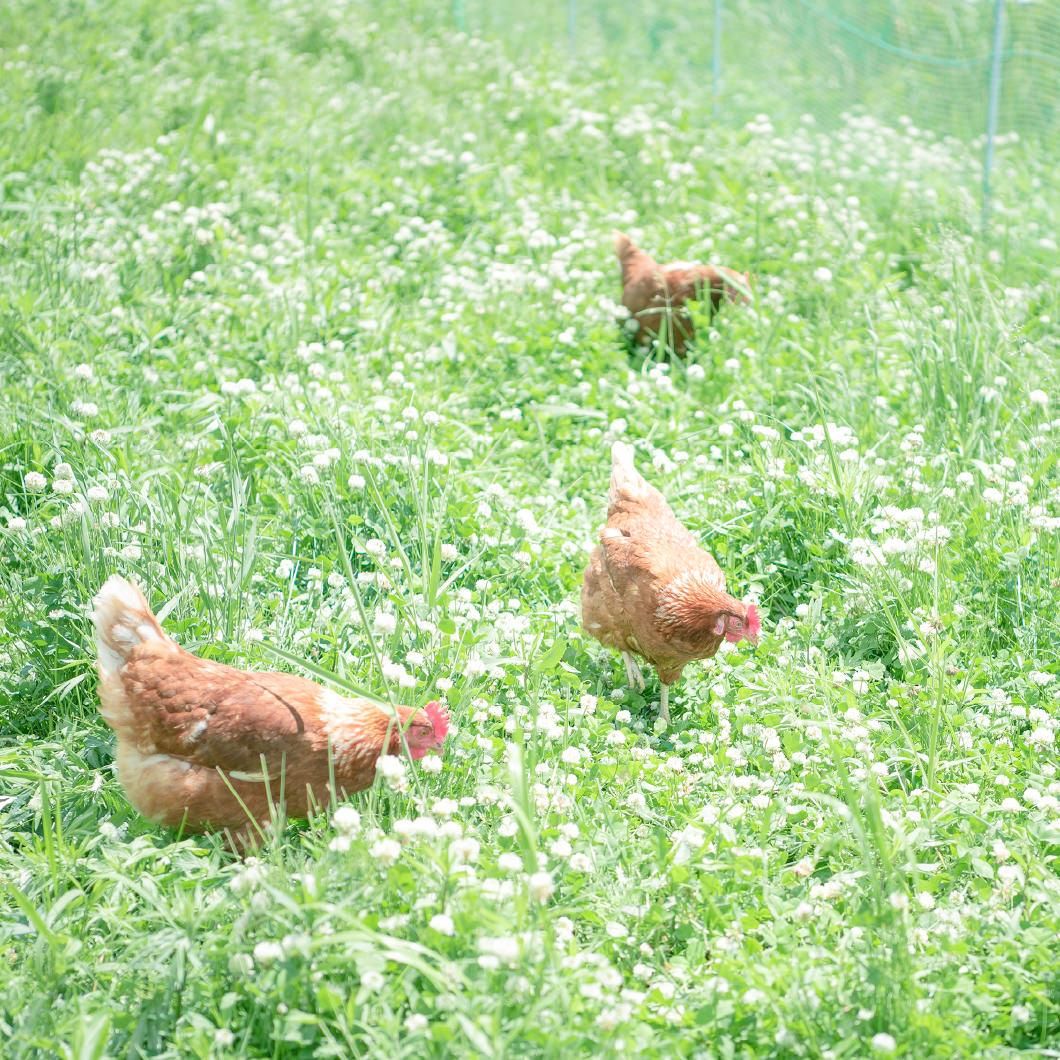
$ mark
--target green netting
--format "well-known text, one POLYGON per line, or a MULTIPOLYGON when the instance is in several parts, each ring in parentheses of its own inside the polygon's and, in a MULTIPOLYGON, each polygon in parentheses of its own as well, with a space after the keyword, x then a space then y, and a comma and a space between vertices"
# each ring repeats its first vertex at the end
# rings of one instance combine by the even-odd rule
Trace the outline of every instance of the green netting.
POLYGON ((937 134, 972 141, 986 138, 995 42, 999 51, 997 133, 1016 134, 1037 149, 1055 152, 1060 139, 1060 0, 935 0, 687 0, 683 4, 604 0, 455 0, 451 17, 468 32, 504 40, 514 52, 548 47, 565 50, 580 65, 606 54, 621 60, 635 96, 638 70, 667 76, 687 91, 700 91, 716 102, 715 113, 719 121, 742 122, 761 112, 778 121, 809 114, 826 127, 848 112, 864 112, 889 123, 908 122, 937 134), (999 6, 1001 10, 1000 32, 994 37, 999 6))

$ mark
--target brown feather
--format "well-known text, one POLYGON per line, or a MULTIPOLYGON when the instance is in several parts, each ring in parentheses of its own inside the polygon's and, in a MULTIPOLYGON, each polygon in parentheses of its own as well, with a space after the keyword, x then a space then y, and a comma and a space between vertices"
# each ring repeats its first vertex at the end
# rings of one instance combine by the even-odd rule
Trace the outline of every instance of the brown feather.
POLYGON ((747 303, 750 277, 727 267, 693 263, 660 265, 622 233, 615 233, 615 249, 621 268, 623 289, 622 302, 632 317, 638 321, 637 342, 645 344, 653 338, 663 339, 680 356, 694 336, 694 329, 686 304, 709 297, 712 316, 724 301, 747 303))
POLYGON ((345 698, 293 674, 245 671, 193 656, 165 635, 136 588, 118 579, 111 579, 95 600, 101 712, 118 736, 118 773, 132 803, 149 819, 170 826, 185 825, 190 831, 245 828, 249 822, 265 822, 280 804, 290 817, 306 817, 312 808, 372 785, 379 755, 402 752, 400 729, 405 728, 409 746, 437 746, 434 725, 425 712, 398 706, 396 718, 388 709, 369 700, 345 698))
POLYGON ((677 519, 660 492, 646 482, 633 467, 630 447, 615 443, 608 519, 589 561, 582 585, 583 625, 588 633, 609 647, 639 655, 654 665, 665 685, 676 681, 687 662, 715 655, 724 635, 718 624, 727 614, 745 615, 746 605, 725 592, 725 576, 712 556, 698 545, 695 538, 677 519))

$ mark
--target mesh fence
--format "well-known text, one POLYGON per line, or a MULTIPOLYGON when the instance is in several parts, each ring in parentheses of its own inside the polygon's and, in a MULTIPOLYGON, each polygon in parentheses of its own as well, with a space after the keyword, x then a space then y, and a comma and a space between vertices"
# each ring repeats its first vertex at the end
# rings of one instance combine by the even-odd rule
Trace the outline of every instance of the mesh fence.
POLYGON ((606 53, 621 60, 634 84, 638 66, 662 71, 713 99, 718 120, 742 122, 763 111, 775 120, 809 114, 826 127, 851 110, 865 112, 891 124, 907 120, 936 134, 983 142, 985 161, 989 164, 988 131, 1017 135, 1037 149, 1060 155, 1060 0, 687 0, 679 5, 627 0, 454 0, 451 14, 459 27, 478 35, 507 40, 515 48, 560 48, 575 60, 586 61, 606 53))

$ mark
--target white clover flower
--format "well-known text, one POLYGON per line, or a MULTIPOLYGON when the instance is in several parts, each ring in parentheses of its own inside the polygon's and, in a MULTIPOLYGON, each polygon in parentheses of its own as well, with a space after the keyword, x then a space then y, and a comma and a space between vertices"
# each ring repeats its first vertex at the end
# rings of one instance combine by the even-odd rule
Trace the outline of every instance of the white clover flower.
POLYGON ((573 849, 569 840, 565 837, 561 837, 550 843, 549 852, 552 857, 565 860, 571 856, 573 849))
POLYGON ((47 481, 44 475, 38 472, 32 471, 25 474, 23 481, 25 489, 29 492, 34 493, 42 492, 47 487, 47 481))
POLYGON ((619 1026, 630 1019, 632 1012, 632 1006, 626 1002, 603 1010, 597 1016, 595 1023, 606 1032, 614 1031, 619 1026))
POLYGON ((813 273, 814 280, 821 284, 831 284, 833 277, 832 271, 827 266, 819 266, 813 273))
POLYGON ((86 491, 86 497, 90 502, 97 503, 106 501, 109 497, 109 492, 104 486, 97 485, 88 488, 86 491))
POLYGON ((498 858, 498 866, 504 871, 511 873, 520 872, 523 868, 523 860, 519 855, 511 852, 504 852, 498 858))
POLYGON ((625 925, 616 921, 610 921, 605 924, 605 930, 608 936, 615 939, 622 939, 628 937, 629 932, 625 925))
POLYGON ((896 1039, 891 1035, 884 1032, 880 1032, 873 1036, 871 1040, 871 1045, 874 1050, 881 1053, 893 1053, 897 1047, 896 1039))
POLYGON ((429 927, 433 930, 443 935, 450 936, 455 935, 455 925, 453 919, 448 915, 443 913, 433 916, 429 922, 429 927))
POLYGON ((376 762, 376 770, 390 787, 398 791, 406 790, 408 784, 405 761, 400 756, 387 754, 379 757, 376 762))
POLYGON ((530 895, 537 902, 544 903, 548 901, 554 893, 555 887, 552 875, 547 871, 540 871, 531 875, 528 882, 530 895))
POLYGON ((1050 400, 1049 395, 1044 391, 1040 389, 1034 389, 1028 395, 1028 399, 1030 403, 1044 408, 1049 404, 1050 400))
POLYGON ((405 1019, 404 1024, 406 1031, 410 1034, 416 1034, 426 1030, 429 1025, 429 1020, 425 1015, 417 1013, 412 1013, 405 1019))
POLYGON ((361 824, 361 814, 351 806, 344 805, 337 808, 332 817, 332 824, 338 831, 349 834, 353 834, 359 831, 361 824))
POLYGON ((397 618, 393 613, 383 610, 375 611, 373 618, 373 627, 374 631, 383 635, 387 636, 395 632, 397 625, 397 618))
POLYGON ((1043 725, 1036 728, 1028 735, 1027 741, 1032 745, 1045 747, 1050 746, 1056 741, 1056 734, 1053 729, 1043 725))
POLYGON ((556 940, 562 944, 573 939, 574 935, 574 924, 572 920, 566 916, 562 916, 557 918, 554 925, 555 929, 556 940))
POLYGON ((1024 881, 1024 875, 1022 869, 1017 865, 1005 864, 998 867, 998 878, 1004 888, 1010 890, 1017 885, 1021 885, 1024 881))
POLYGON ((386 552, 386 544, 381 540, 376 538, 372 538, 365 542, 365 551, 369 554, 378 558, 384 556, 386 552))
POLYGON ((360 984, 366 990, 372 992, 376 992, 383 988, 385 984, 385 978, 381 973, 375 970, 368 970, 361 975, 360 984))
POLYGON ((383 838, 374 843, 369 852, 372 857, 383 867, 388 867, 392 865, 399 859, 401 852, 401 845, 396 841, 389 838, 383 838))
POLYGON ((414 687, 416 683, 415 678, 408 674, 404 666, 389 659, 384 658, 381 664, 381 668, 383 675, 386 680, 396 682, 402 687, 414 687))
POLYGON ((827 900, 832 900, 839 897, 842 893, 842 883, 834 877, 832 877, 822 883, 816 884, 811 888, 811 897, 827 900))
POLYGON ((273 941, 263 941, 254 946, 253 957, 258 964, 266 965, 283 959, 284 955, 284 951, 283 947, 280 943, 273 941))
POLYGON ((27 523, 24 518, 16 516, 11 516, 8 518, 7 527, 9 531, 16 532, 21 531, 26 529, 27 523))
POLYGON ((422 758, 419 762, 419 766, 421 770, 430 774, 439 774, 442 770, 444 764, 440 755, 431 754, 422 758))
POLYGON ((230 886, 234 893, 238 894, 255 891, 264 880, 267 874, 266 868, 257 858, 251 857, 246 859, 242 868, 231 880, 230 886))
POLYGON ((450 854, 456 863, 471 863, 477 860, 480 850, 480 843, 472 837, 463 837, 452 842, 449 848, 450 854))
POLYGON ((442 561, 453 561, 457 559, 459 555, 458 549, 453 545, 449 543, 443 543, 440 549, 440 553, 442 561))
POLYGON ((511 937, 492 937, 484 936, 479 939, 478 945, 481 953, 493 958, 495 962, 492 966, 496 967, 499 963, 512 964, 519 959, 519 944, 518 939, 511 937))
POLYGON ((52 484, 52 489, 54 493, 61 495, 68 495, 72 493, 74 488, 74 482, 69 479, 55 479, 52 484))
POLYGON ((688 862, 690 852, 701 849, 706 841, 706 834, 699 828, 693 825, 687 825, 686 827, 676 832, 671 836, 671 840, 678 849, 674 859, 681 862, 688 862))
POLYGON ((351 474, 347 480, 347 484, 350 489, 356 491, 364 489, 366 482, 365 478, 358 474, 351 474))
POLYGON ((226 1028, 219 1028, 215 1030, 213 1037, 213 1042, 216 1047, 220 1049, 226 1049, 232 1046, 235 1041, 235 1036, 232 1031, 226 1028))

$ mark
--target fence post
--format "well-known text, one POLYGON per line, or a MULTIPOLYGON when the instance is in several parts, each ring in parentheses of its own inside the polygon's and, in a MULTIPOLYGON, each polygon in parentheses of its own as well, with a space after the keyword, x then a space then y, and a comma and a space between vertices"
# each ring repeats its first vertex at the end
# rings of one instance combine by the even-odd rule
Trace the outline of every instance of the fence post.
POLYGON ((993 38, 991 58, 986 137, 983 165, 982 208, 981 226, 984 233, 988 228, 991 206, 991 176, 995 152, 1002 68, 1003 44, 1004 0, 995 0, 993 38))
POLYGON ((719 113, 722 71, 722 32, 723 0, 714 0, 713 52, 712 59, 713 114, 716 119, 719 113))

